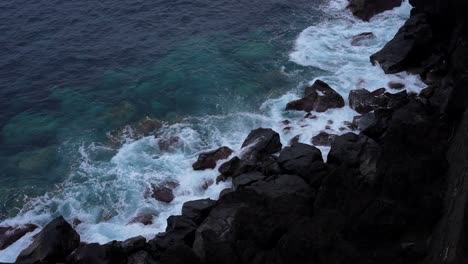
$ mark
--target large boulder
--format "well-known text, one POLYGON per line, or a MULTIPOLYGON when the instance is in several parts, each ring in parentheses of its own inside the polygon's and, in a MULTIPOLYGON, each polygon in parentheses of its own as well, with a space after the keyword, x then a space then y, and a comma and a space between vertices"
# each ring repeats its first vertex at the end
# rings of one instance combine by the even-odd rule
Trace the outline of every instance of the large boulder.
POLYGON ((327 84, 321 80, 317 80, 313 85, 305 89, 304 96, 303 98, 288 103, 285 110, 293 110, 311 112, 309 111, 324 112, 333 108, 342 108, 345 104, 344 99, 333 89, 327 84))
POLYGON ((284 173, 288 173, 298 175, 308 182, 308 183, 312 183, 320 180, 324 172, 326 172, 326 167, 323 161, 322 155, 321 151, 317 148, 313 146, 305 144, 299 143, 295 143, 290 146, 283 149, 280 154, 278 161, 281 167, 284 171, 284 173))
POLYGON ((350 0, 348 7, 355 16, 365 21, 368 21, 375 15, 394 8, 400 6, 403 0, 350 0))
POLYGON ((281 150, 282 146, 279 134, 271 129, 260 128, 252 130, 244 141, 242 145, 243 150, 242 157, 243 158, 251 159, 252 156, 257 156, 261 157, 273 154, 281 150))
POLYGON ((37 226, 33 224, 28 224, 24 225, 0 227, 0 250, 2 250, 8 247, 26 234, 33 231, 37 228, 37 226))
POLYGON ((330 146, 333 141, 337 135, 331 134, 327 133, 329 132, 321 131, 320 133, 312 137, 311 142, 313 145, 318 146, 330 146))
POLYGON ((416 67, 430 55, 432 50, 433 37, 433 33, 425 14, 412 15, 400 29, 393 39, 384 46, 384 48, 370 57, 371 63, 379 63, 383 70, 387 73, 396 73, 416 67))
POLYGON ((403 91, 394 94, 385 92, 385 88, 381 88, 371 92, 365 89, 360 89, 351 91, 349 95, 349 104, 352 109, 361 114, 365 114, 378 109, 385 108, 395 108, 405 104, 407 101, 407 92, 403 91))
POLYGON ((199 224, 200 223, 206 218, 212 208, 216 203, 216 201, 209 199, 203 199, 199 200, 196 200, 187 202, 183 204, 182 211, 182 215, 187 217, 191 219, 195 222, 199 224))
POLYGON ((66 257, 79 246, 80 240, 80 236, 63 217, 60 216, 49 223, 36 235, 32 243, 20 253, 17 259, 17 263, 26 263, 30 264, 35 263, 51 263, 64 262, 66 257))
POLYGON ((199 155, 197 160, 192 166, 194 170, 199 170, 212 169, 216 167, 216 165, 217 161, 222 160, 227 158, 231 155, 233 151, 229 148, 224 146, 212 151, 202 153, 199 155))

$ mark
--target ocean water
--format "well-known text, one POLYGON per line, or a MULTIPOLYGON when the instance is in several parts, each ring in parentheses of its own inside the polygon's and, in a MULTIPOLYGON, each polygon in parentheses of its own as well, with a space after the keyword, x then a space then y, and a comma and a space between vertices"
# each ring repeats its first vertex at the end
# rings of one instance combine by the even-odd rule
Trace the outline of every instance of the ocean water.
MULTIPOLYGON (((411 7, 407 1, 400 7, 377 16, 368 23, 356 19, 346 10, 347 0, 239 1, 120 1, 19 1, 7 0, 0 3, 0 45, 0 103, 0 226, 32 223, 42 226, 60 214, 69 220, 82 222, 76 228, 83 241, 104 243, 140 235, 150 238, 164 229, 168 215, 179 214, 183 203, 189 200, 207 198, 217 199, 220 191, 230 186, 229 182, 205 186, 218 176, 217 170, 193 171, 191 166, 199 153, 225 145, 239 153, 241 143, 252 128, 269 127, 280 133, 283 145, 299 134, 301 142, 309 143, 313 136, 324 130, 336 134, 350 132, 345 123, 358 114, 347 106, 318 114, 316 119, 304 118, 305 113, 283 111, 287 102, 299 98, 304 88, 318 78, 327 82, 347 100, 349 91, 358 88, 373 90, 387 86, 389 81, 403 82, 409 92, 417 92, 425 87, 418 77, 403 73, 386 76, 379 67, 370 64, 369 57, 391 39, 409 15, 411 7), (174 201, 169 204, 161 203, 145 195, 152 184, 161 184, 177 181, 174 201), (161 124, 155 135, 136 137, 138 122, 150 118, 161 124), (360 46, 351 46, 351 37, 364 32, 373 32, 377 37, 360 46), (149 213, 156 216, 152 225, 128 224, 136 216, 149 213)), ((22 249, 27 246, 38 229, 0 252, 0 261, 13 261, 22 249)), ((321 147, 325 158, 328 152, 327 147, 321 147)))

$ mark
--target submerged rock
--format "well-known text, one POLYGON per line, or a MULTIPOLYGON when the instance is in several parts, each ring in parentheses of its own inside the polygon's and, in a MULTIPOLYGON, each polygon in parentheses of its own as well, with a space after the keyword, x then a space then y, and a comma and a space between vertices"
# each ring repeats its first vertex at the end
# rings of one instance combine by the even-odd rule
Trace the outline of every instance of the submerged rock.
POLYGON ((318 79, 313 85, 305 89, 304 96, 303 98, 288 103, 285 110, 293 110, 311 112, 309 111, 324 112, 333 108, 340 108, 344 106, 344 101, 342 97, 326 83, 318 79))
POLYGON ((212 151, 202 153, 199 155, 197 160, 192 166, 194 170, 199 170, 212 169, 216 167, 216 165, 217 161, 225 159, 229 157, 233 152, 234 151, 229 148, 224 146, 212 151))
POLYGON ((324 131, 321 131, 320 133, 312 138, 311 143, 316 146, 330 146, 336 136, 337 135, 330 134, 324 131))
POLYGON ((10 226, 4 227, 0 227, 0 250, 2 250, 8 247, 26 234, 35 230, 38 226, 37 226, 33 224, 25 224, 27 225, 10 226))
POLYGON ((369 41, 374 39, 376 38, 374 34, 371 32, 364 32, 353 37, 351 41, 351 45, 354 46, 358 46, 367 45, 365 44, 370 42, 369 41))
POLYGON ((153 224, 153 219, 155 215, 154 214, 146 213, 144 214, 140 214, 135 217, 131 220, 130 219, 129 224, 139 223, 145 225, 149 225, 153 224))
POLYGON ((20 253, 17 259, 17 263, 52 263, 65 262, 66 257, 79 246, 80 240, 80 236, 63 217, 60 216, 45 226, 35 237, 32 243, 20 253))
POLYGON ((348 7, 355 16, 365 21, 368 21, 375 15, 394 8, 400 6, 403 0, 350 0, 348 7))
POLYGON ((153 189, 153 193, 151 197, 161 202, 168 203, 172 202, 172 199, 173 201, 175 197, 173 193, 172 189, 164 186, 154 186, 153 189))

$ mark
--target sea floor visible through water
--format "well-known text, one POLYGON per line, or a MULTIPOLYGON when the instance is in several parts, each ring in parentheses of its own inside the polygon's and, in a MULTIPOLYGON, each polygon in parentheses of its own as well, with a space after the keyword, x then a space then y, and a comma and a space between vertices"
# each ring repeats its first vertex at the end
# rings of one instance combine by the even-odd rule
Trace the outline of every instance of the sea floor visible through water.
MULTIPOLYGON (((0 39, 6 48, 2 53, 0 105, 4 110, 0 115, 1 134, 0 151, 0 226, 32 223, 42 226, 60 214, 68 220, 81 222, 76 228, 83 241, 104 243, 140 235, 150 238, 165 229, 167 216, 180 213, 183 202, 204 198, 217 199, 221 190, 230 186, 229 182, 202 187, 218 176, 217 170, 193 171, 191 166, 201 152, 224 146, 234 149, 236 156, 246 135, 256 127, 269 127, 280 133, 282 144, 287 145, 292 138, 299 135, 299 142, 310 144, 313 136, 323 131, 340 135, 350 131, 345 123, 358 114, 348 107, 315 114, 317 119, 304 118, 305 112, 284 111, 287 102, 299 98, 305 87, 317 79, 325 81, 347 100, 350 91, 359 88, 373 90, 387 86, 390 81, 403 83, 408 92, 418 92, 425 86, 418 77, 404 73, 385 75, 378 65, 371 65, 369 57, 391 39, 408 17, 411 7, 406 0, 401 7, 376 16, 369 23, 356 19, 346 9, 347 1, 267 1, 260 4, 247 1, 205 3, 201 1, 142 1, 131 6, 106 0, 97 7, 92 2, 68 3, 38 1, 25 7, 14 1, 1 2, 0 16, 13 20, 10 24, 0 26, 5 33, 0 39), (174 201, 167 205, 144 195, 151 184, 178 182, 174 201), (160 125, 155 135, 133 138, 131 127, 148 118, 160 125), (372 32, 376 37, 359 46, 351 45, 352 37, 364 32, 372 32), (128 224, 134 217, 142 214, 156 215, 152 225, 128 224)), ((0 252, 0 261, 14 261, 19 252, 29 244, 38 229, 0 252)), ((325 159, 329 148, 321 147, 325 159)))

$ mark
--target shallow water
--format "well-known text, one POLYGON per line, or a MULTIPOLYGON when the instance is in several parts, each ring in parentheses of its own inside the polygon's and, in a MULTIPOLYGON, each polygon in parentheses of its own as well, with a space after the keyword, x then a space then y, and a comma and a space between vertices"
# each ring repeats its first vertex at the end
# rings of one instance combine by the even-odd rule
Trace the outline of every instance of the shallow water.
MULTIPOLYGON (((299 134, 301 142, 310 143, 311 137, 323 130, 338 134, 349 132, 344 123, 357 115, 348 106, 318 114, 316 119, 303 118, 305 113, 283 111, 287 102, 298 98, 304 87, 318 77, 327 82, 347 99, 350 90, 363 87, 372 90, 386 86, 392 79, 405 83, 408 91, 417 92, 424 86, 418 78, 407 74, 385 75, 379 67, 370 65, 369 56, 381 48, 395 33, 409 15, 410 7, 406 1, 402 7, 377 16, 368 23, 356 20, 345 9, 346 1, 263 1, 259 4, 248 1, 160 1, 139 1, 132 4, 106 1, 99 4, 83 1, 79 3, 62 3, 58 1, 30 3, 14 1, 1 2, 0 17, 12 22, 0 26, 6 34, 0 37, 0 44, 6 43, 7 49, 0 51, 7 60, 1 62, 0 75, 2 79, 0 123, 2 127, 0 185, 2 225, 33 222, 42 226, 59 214, 70 220, 79 219, 82 223, 76 227, 83 241, 104 243, 114 239, 120 240, 142 234, 150 238, 165 228, 166 217, 179 213, 184 201, 209 197, 213 199, 230 183, 214 184, 205 190, 202 184, 217 177, 216 170, 193 171, 191 166, 199 152, 225 145, 237 150, 250 130, 260 126, 272 128, 280 133, 283 145, 299 134), (147 116, 165 121, 156 138, 151 136, 138 139, 124 138, 123 145, 112 143, 105 136, 110 130, 120 131, 125 125, 137 122, 147 116), (150 185, 175 180, 180 185, 175 189, 176 199, 168 205, 144 196, 150 185), (371 30, 377 38, 357 48, 350 43, 353 36, 371 30), (128 224, 131 219, 142 213, 151 213, 158 216, 152 225, 128 224), (168 149, 161 149, 159 142, 178 136, 180 141, 168 149), (289 130, 281 121, 290 120, 289 130)), ((31 233, 0 253, 0 261, 12 261, 31 238, 31 233)), ((325 157, 329 149, 321 148, 325 157)))

